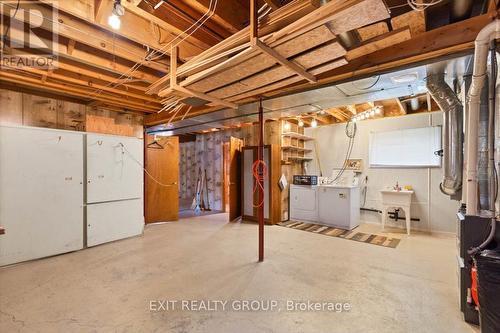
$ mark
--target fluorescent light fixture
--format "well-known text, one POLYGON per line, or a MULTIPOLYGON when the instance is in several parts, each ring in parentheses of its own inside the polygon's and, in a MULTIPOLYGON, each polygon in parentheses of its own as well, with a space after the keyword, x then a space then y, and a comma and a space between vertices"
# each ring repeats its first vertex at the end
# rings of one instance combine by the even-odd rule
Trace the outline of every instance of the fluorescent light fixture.
POLYGON ((154 6, 154 10, 156 10, 163 4, 163 0, 161 0, 154 6))
POLYGON ((415 71, 414 73, 409 73, 391 77, 391 80, 395 83, 407 83, 415 81, 418 79, 418 75, 415 71))
POLYGON ((163 132, 159 132, 155 133, 155 136, 173 136, 173 131, 161 131, 163 132))

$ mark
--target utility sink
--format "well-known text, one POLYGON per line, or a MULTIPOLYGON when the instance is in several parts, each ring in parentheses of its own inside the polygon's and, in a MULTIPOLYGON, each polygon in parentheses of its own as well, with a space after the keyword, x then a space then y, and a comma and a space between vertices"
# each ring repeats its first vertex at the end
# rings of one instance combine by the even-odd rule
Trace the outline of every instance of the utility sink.
POLYGON ((385 204, 392 204, 397 206, 400 205, 408 206, 411 205, 411 201, 414 191, 409 191, 405 190, 397 191, 391 189, 389 190, 382 190, 380 191, 382 196, 382 203, 385 204))
POLYGON ((411 209, 411 202, 414 191, 410 191, 406 190, 397 191, 392 189, 385 189, 380 191, 382 198, 382 227, 384 230, 388 210, 392 208, 400 208, 404 210, 406 219, 406 224, 407 234, 410 235, 411 209))

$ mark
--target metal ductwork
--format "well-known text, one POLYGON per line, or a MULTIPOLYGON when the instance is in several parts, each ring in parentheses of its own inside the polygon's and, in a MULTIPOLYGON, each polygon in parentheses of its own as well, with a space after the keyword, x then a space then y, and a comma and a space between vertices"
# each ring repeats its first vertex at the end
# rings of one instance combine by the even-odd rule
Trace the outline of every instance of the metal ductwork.
POLYGON ((490 200, 489 189, 491 178, 490 180, 489 159, 489 143, 490 139, 489 122, 489 114, 490 112, 488 102, 488 78, 485 78, 485 83, 481 92, 481 100, 479 110, 479 119, 477 135, 478 144, 477 151, 477 178, 479 198, 479 210, 488 210, 490 207, 490 200))
POLYGON ((486 79, 487 64, 487 60, 490 42, 500 37, 500 20, 497 19, 486 26, 479 32, 475 40, 474 65, 472 79, 470 88, 468 92, 468 124, 467 147, 467 181, 466 202, 467 214, 475 216, 478 212, 478 174, 477 176, 479 130, 481 101, 481 96, 486 79))
POLYGON ((463 153, 463 106, 456 94, 444 80, 444 72, 439 69, 434 71, 435 73, 428 76, 427 81, 427 89, 440 108, 443 112, 443 128, 442 137, 444 174, 442 183, 440 184, 440 188, 443 193, 450 196, 454 199, 459 199, 460 191, 462 187, 463 153))

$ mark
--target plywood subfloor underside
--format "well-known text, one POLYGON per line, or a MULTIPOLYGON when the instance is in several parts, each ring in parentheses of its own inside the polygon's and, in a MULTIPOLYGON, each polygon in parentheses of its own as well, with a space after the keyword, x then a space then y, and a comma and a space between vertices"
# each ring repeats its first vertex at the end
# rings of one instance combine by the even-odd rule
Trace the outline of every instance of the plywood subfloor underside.
POLYGON ((147 227, 144 236, 121 241, 69 254, 19 265, 0 270, 0 331, 75 332, 270 332, 400 332, 466 333, 475 331, 462 321, 458 307, 455 250, 455 238, 438 238, 415 233, 403 240, 396 250, 274 226, 266 227, 266 262, 256 264, 257 232, 256 224, 226 224, 227 215, 212 215, 179 222, 147 227), (346 313, 308 312, 304 313, 226 312, 149 312, 149 301, 158 299, 258 299, 338 301, 351 302, 352 312, 346 313))

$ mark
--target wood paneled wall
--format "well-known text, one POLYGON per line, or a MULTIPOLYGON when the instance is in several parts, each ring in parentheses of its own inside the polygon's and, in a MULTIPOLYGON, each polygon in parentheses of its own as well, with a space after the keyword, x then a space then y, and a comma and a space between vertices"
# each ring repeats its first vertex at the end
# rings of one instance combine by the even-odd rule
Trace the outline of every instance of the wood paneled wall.
POLYGON ((143 137, 143 116, 131 113, 112 111, 97 107, 92 107, 77 103, 3 89, 0 89, 0 124, 18 125, 62 129, 128 136, 143 137))

